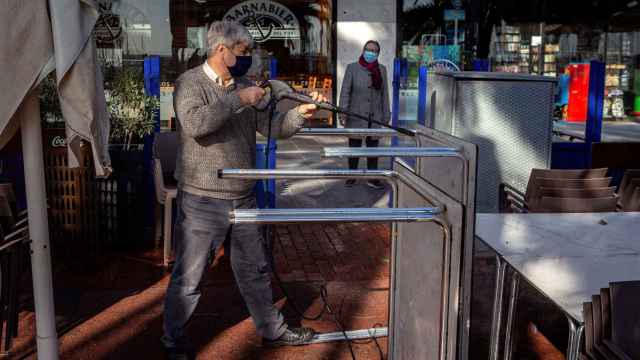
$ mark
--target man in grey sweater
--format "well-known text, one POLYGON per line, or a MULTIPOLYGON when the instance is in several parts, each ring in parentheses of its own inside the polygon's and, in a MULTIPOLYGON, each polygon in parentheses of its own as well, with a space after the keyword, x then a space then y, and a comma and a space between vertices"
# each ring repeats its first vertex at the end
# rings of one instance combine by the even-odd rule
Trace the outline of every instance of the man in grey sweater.
MULTIPOLYGON (((305 118, 311 117, 317 109, 313 104, 301 105, 285 113, 277 114, 269 121, 269 111, 258 112, 251 106, 258 103, 265 93, 263 89, 248 82, 244 77, 251 64, 251 48, 253 43, 250 33, 241 25, 228 22, 213 22, 208 33, 208 58, 205 63, 182 74, 176 82, 174 106, 178 120, 179 144, 175 176, 178 181, 178 213, 175 226, 175 262, 165 301, 164 332, 162 339, 169 358, 187 358, 185 327, 196 307, 201 294, 200 285, 202 277, 212 260, 214 252, 229 234, 230 259, 235 278, 258 332, 262 336, 264 345, 299 345, 311 339, 314 334, 313 329, 288 327, 284 322, 282 313, 273 305, 270 268, 270 257, 259 225, 230 226, 229 215, 233 209, 256 208, 253 181, 217 178, 218 170, 228 168, 255 168, 256 130, 264 135, 270 134, 277 139, 293 136, 303 125, 305 118)), ((314 100, 326 101, 319 94, 312 94, 314 100)))

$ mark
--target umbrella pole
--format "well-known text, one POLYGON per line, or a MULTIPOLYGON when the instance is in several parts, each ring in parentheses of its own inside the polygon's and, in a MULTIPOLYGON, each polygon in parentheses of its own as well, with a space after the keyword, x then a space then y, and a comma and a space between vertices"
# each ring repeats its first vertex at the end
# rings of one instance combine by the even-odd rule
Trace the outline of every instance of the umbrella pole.
POLYGON ((28 94, 20 109, 21 123, 22 144, 25 178, 25 187, 27 199, 33 285, 36 321, 37 349, 38 359, 58 360, 58 342, 55 321, 55 315, 53 295, 51 263, 46 197, 42 136, 38 91, 37 89, 28 94))

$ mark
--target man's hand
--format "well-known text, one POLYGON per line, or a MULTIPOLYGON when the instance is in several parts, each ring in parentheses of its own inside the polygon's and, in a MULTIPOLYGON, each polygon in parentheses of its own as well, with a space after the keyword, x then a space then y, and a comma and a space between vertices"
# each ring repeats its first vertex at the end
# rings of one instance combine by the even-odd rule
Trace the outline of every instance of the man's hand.
POLYGON ((249 87, 241 89, 237 93, 241 101, 242 105, 247 106, 252 106, 257 104, 265 94, 265 90, 261 87, 253 86, 254 87, 249 87))
MULTIPOLYGON (((316 104, 303 104, 296 107, 296 111, 300 114, 306 119, 311 118, 318 110, 316 104)), ((310 95, 313 100, 319 102, 326 102, 327 98, 317 92, 312 92, 310 95)))

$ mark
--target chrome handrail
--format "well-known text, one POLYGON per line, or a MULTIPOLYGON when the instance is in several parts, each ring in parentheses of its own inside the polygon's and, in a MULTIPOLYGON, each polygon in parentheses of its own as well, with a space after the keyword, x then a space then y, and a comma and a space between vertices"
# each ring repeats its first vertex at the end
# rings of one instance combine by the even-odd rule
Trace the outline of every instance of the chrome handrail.
POLYGON ((218 171, 218 177, 223 178, 250 179, 256 180, 265 179, 356 179, 381 180, 389 183, 392 188, 394 196, 393 201, 393 206, 397 208, 398 181, 407 186, 437 207, 441 212, 445 210, 443 205, 429 197, 430 194, 422 194, 421 190, 417 188, 401 174, 392 170, 363 170, 357 169, 353 170, 333 169, 307 169, 303 170, 291 169, 224 169, 218 171))
POLYGON ((338 158, 353 157, 459 157, 459 149, 442 147, 386 147, 364 148, 336 147, 327 147, 322 149, 321 156, 325 158, 338 157, 338 158))
POLYGON ((369 209, 357 208, 344 211, 346 209, 296 209, 293 213, 290 208, 288 212, 277 211, 282 209, 237 209, 232 212, 230 220, 232 224, 240 224, 244 223, 259 224, 282 224, 316 222, 416 222, 433 221, 435 217, 433 208, 385 208, 369 209))

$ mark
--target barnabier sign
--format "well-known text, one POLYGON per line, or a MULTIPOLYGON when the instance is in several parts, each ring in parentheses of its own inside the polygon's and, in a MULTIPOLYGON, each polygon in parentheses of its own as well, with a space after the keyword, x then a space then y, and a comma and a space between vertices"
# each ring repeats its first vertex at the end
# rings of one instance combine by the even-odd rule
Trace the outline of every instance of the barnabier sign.
POLYGON ((274 1, 266 0, 248 0, 240 3, 231 8, 222 18, 227 21, 238 22, 247 28, 256 42, 264 42, 270 40, 279 40, 300 39, 300 25, 295 15, 290 9, 283 5, 274 1))

